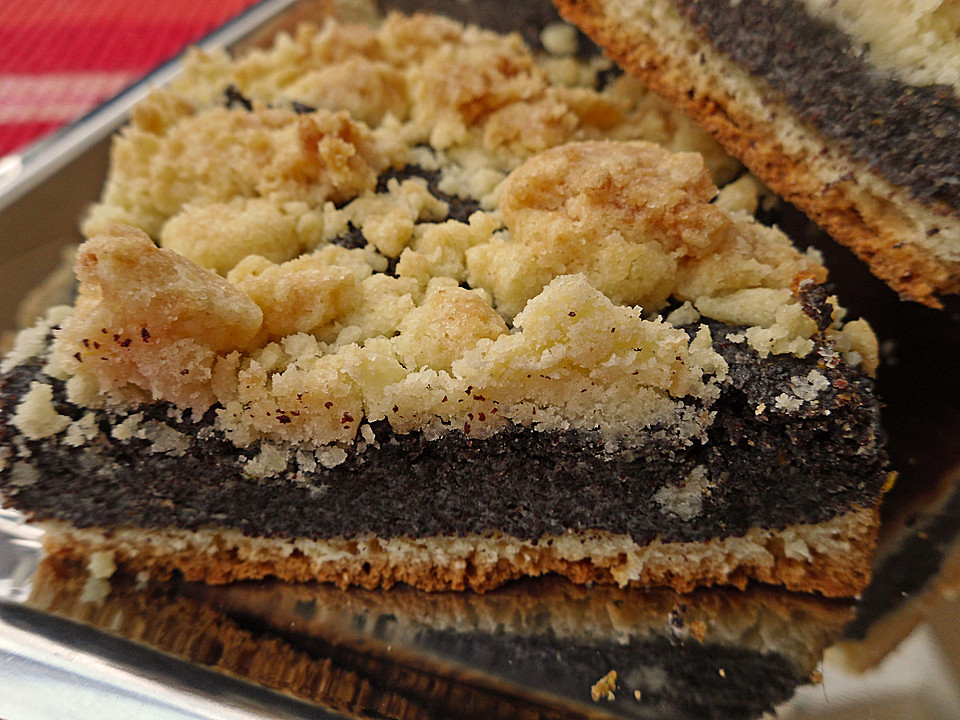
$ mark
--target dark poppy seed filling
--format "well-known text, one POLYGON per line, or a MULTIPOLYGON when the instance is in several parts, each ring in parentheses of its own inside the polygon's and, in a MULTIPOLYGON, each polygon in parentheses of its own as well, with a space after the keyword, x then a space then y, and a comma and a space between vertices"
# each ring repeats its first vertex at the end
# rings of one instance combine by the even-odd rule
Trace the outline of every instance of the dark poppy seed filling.
MULTIPOLYGON (((376 193, 387 193, 389 180, 403 181, 412 178, 419 178, 425 181, 429 192, 435 197, 447 203, 448 209, 446 220, 455 220, 467 224, 471 215, 480 209, 480 204, 476 199, 456 197, 438 189, 442 174, 438 171, 428 171, 417 165, 408 165, 402 168, 387 170, 377 178, 376 193)), ((331 243, 349 249, 367 248, 368 242, 361 229, 350 222, 348 226, 348 231, 331 239, 331 243)), ((388 257, 385 273, 392 276, 396 274, 397 258, 388 257)))
POLYGON ((852 154, 893 183, 906 186, 917 201, 928 203, 940 200, 960 215, 960 153, 956 152, 957 131, 960 126, 960 101, 948 85, 913 86, 879 72, 853 47, 849 38, 835 26, 806 14, 802 4, 793 0, 743 0, 734 4, 725 0, 677 0, 677 5, 698 31, 723 53, 777 90, 802 118, 830 138, 842 143, 852 154))
POLYGON ((466 223, 471 215, 480 209, 480 202, 472 198, 463 198, 445 193, 438 188, 442 175, 440 171, 428 171, 417 165, 409 165, 401 169, 390 169, 379 176, 376 189, 378 193, 386 192, 388 183, 392 178, 401 182, 409 178, 416 177, 426 181, 428 189, 433 196, 447 203, 449 207, 447 219, 466 223))
MULTIPOLYGON (((725 339, 723 326, 714 325, 715 348, 731 366, 728 384, 711 411, 716 414, 706 443, 689 445, 656 427, 633 449, 610 453, 596 434, 588 431, 540 431, 514 424, 481 441, 455 430, 431 440, 419 432, 395 434, 385 420, 372 424, 377 444, 350 450, 346 461, 332 468, 307 471, 292 462, 277 477, 261 482, 244 475, 244 463, 258 448, 237 449, 213 429, 213 410, 198 422, 174 418, 165 404, 138 407, 118 417, 97 411, 100 434, 76 448, 62 436, 21 443, 22 452, 0 476, 0 491, 38 518, 57 518, 79 527, 129 525, 153 528, 221 526, 260 536, 320 538, 374 533, 381 537, 504 533, 531 540, 572 530, 598 529, 631 536, 640 545, 654 540, 695 541, 741 535, 754 526, 778 529, 799 522, 818 523, 858 507, 871 506, 885 479, 885 461, 871 381, 848 367, 788 356, 772 363, 725 339), (174 453, 152 452, 150 439, 117 439, 110 429, 134 413, 183 434, 190 444, 174 453), (816 368, 830 381, 815 403, 790 412, 772 409, 787 382, 816 368), (673 510, 662 498, 663 489, 680 487, 696 476, 709 479, 696 514, 673 510), (36 471, 30 484, 19 483, 16 467, 23 462, 36 471)), ((57 411, 76 420, 86 411, 67 403, 61 383, 44 376, 39 362, 15 367, 3 380, 0 440, 6 445, 20 443, 10 422, 14 409, 35 379, 54 385, 57 411)))
POLYGON ((224 96, 225 106, 228 108, 234 108, 238 107, 248 111, 253 111, 253 102, 241 92, 235 85, 231 84, 225 89, 224 96))

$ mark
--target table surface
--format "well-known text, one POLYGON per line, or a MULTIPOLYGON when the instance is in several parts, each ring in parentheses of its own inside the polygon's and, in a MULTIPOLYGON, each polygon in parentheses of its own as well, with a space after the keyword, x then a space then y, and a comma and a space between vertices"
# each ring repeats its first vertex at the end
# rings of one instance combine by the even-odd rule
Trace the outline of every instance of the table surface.
POLYGON ((30 2, 0 2, 0 156, 12 153, 82 115, 249 6, 257 0, 204 0, 200 2, 154 2, 150 0, 30 0, 30 2))

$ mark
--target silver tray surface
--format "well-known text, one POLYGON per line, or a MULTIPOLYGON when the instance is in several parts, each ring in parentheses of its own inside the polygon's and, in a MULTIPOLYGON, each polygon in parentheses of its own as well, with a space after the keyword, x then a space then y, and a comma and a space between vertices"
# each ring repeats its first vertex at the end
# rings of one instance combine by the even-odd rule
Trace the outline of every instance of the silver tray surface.
MULTIPOLYGON (((958 565, 960 446, 960 311, 956 303, 941 313, 903 304, 821 235, 812 240, 825 251, 844 304, 871 320, 887 349, 880 394, 886 399, 891 450, 902 476, 884 527, 884 548, 877 562, 877 581, 865 592, 863 608, 765 589, 707 592, 680 597, 665 592, 578 588, 551 581, 518 584, 489 595, 427 595, 410 591, 376 593, 264 582, 212 588, 180 583, 158 584, 119 579, 115 584, 88 580, 82 570, 44 563, 39 532, 10 510, 0 512, 0 718, 90 718, 455 717, 757 717, 764 702, 788 718, 960 718, 958 607, 941 598, 957 585, 932 583, 958 565), (591 698, 591 689, 609 670, 620 668, 614 700, 591 698), (849 657, 880 657, 895 647, 882 664, 862 674, 849 671, 849 657), (822 674, 823 684, 806 684, 811 672, 822 674), (902 572, 925 564, 925 573, 902 572)), ((20 300, 58 265, 62 248, 80 240, 76 220, 102 187, 110 135, 124 122, 131 104, 178 73, 176 59, 77 122, 0 165, 0 331, 14 327, 20 300)), ((318 5, 300 0, 265 0, 199 43, 237 48, 261 40, 318 5)))

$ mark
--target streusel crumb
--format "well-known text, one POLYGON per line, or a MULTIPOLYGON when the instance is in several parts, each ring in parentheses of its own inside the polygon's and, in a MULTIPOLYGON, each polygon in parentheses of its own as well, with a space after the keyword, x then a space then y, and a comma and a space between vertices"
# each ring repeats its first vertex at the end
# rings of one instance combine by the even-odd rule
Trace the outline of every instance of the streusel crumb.
POLYGON ((692 126, 624 77, 598 89, 599 63, 579 61, 577 72, 560 72, 559 59, 536 56, 516 35, 501 36, 440 18, 391 16, 377 29, 341 25, 307 28, 233 63, 223 53, 193 54, 181 80, 143 102, 114 146, 112 170, 104 196, 87 217, 76 269, 82 285, 74 312, 58 331, 51 365, 67 375, 70 399, 92 407, 161 399, 199 414, 215 407, 220 428, 237 444, 262 443, 249 472, 263 477, 284 466, 289 443, 321 452, 334 465, 372 422, 387 419, 395 431, 458 432, 484 438, 511 422, 543 429, 595 429, 615 448, 654 426, 684 440, 702 435, 728 369, 701 318, 737 326, 737 337, 760 352, 805 355, 824 344, 869 368, 876 363, 876 343, 867 325, 828 318, 826 329, 809 315, 798 295, 799 278, 822 282, 826 274, 815 253, 799 253, 780 231, 762 226, 747 214, 761 189, 746 179, 714 201, 737 167, 692 126))

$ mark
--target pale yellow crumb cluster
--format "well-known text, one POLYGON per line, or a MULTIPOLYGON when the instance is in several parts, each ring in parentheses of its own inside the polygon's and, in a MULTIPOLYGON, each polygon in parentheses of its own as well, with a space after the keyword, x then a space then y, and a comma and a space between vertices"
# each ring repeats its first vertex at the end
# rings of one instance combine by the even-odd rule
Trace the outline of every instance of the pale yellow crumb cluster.
POLYGON ((955 91, 960 91, 960 3, 955 0, 903 0, 899 2, 878 4, 870 0, 803 0, 808 12, 837 24, 856 43, 857 49, 865 53, 867 59, 886 71, 894 73, 910 84, 921 86, 938 83, 952 86, 955 91))
MULTIPOLYGON (((798 252, 784 235, 751 219, 762 190, 751 180, 741 180, 712 200, 737 168, 713 143, 627 78, 594 90, 599 63, 568 56, 562 30, 551 30, 556 56, 535 56, 516 35, 502 36, 439 18, 391 16, 378 29, 333 23, 300 31, 234 62, 222 53, 194 54, 174 88, 152 93, 114 144, 108 187, 83 224, 89 240, 78 251, 79 298, 57 335, 49 372, 66 379, 70 400, 92 407, 162 399, 199 414, 216 407, 219 427, 240 446, 260 441, 262 450, 249 469, 262 477, 284 467, 290 445, 320 452, 309 461, 335 465, 354 442, 377 443, 369 423, 386 419, 397 433, 423 429, 430 438, 452 430, 483 437, 512 422, 542 429, 592 429, 618 446, 645 428, 662 427, 681 440, 702 436, 728 370, 705 325, 691 333, 679 327, 709 318, 738 326, 739 338, 762 354, 813 352, 820 333, 793 293, 799 278, 826 278, 816 254, 798 252), (385 171, 410 165, 435 174, 441 197, 420 177, 377 183, 385 171), (456 197, 476 199, 478 209, 466 220, 445 219, 456 197), (332 241, 359 230, 367 246, 349 249, 332 241), (227 86, 236 88, 253 109, 223 103, 227 86), (665 320, 658 314, 671 302, 681 305, 665 320)), ((839 309, 825 336, 835 351, 869 369, 876 364, 876 341, 865 322, 844 323, 839 309)), ((784 403, 801 401, 812 386, 800 383, 784 403)), ((78 426, 70 435, 79 443, 90 431, 78 426)))

